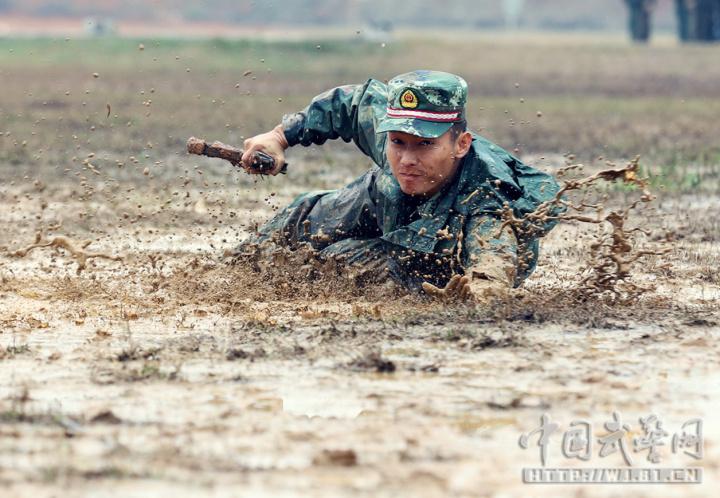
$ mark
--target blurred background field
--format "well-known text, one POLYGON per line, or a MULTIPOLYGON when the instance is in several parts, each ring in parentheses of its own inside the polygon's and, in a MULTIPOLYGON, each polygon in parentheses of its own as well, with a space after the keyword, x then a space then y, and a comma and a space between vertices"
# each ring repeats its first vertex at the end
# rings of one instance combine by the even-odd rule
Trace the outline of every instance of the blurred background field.
MULTIPOLYGON (((461 496, 558 495, 556 487, 530 489, 520 481, 520 466, 538 466, 537 453, 518 448, 517 436, 537 425, 541 411, 564 421, 590 417, 598 430, 616 409, 634 421, 651 410, 676 424, 698 415, 706 420, 705 486, 632 488, 635 496, 710 496, 720 468, 719 426, 712 421, 718 409, 720 217, 720 44, 678 42, 672 1, 656 2, 651 42, 634 45, 626 32, 627 10, 622 1, 582 2, 568 0, 405 2, 315 0, 311 2, 29 1, 0 0, 0 486, 4 496, 96 496, 362 496, 461 496), (470 88, 468 115, 471 128, 541 169, 556 173, 564 164, 585 164, 582 176, 638 156, 657 199, 630 214, 627 227, 643 230, 639 243, 669 251, 637 261, 630 278, 649 290, 623 303, 585 297, 580 280, 588 271, 589 247, 598 240, 596 227, 566 221, 543 240, 538 269, 511 301, 489 308, 430 302, 418 296, 387 297, 375 289, 344 289, 351 277, 329 269, 259 261, 288 276, 281 286, 258 270, 227 265, 223 254, 301 191, 342 187, 371 165, 350 143, 288 150, 288 176, 252 178, 222 161, 186 155, 186 139, 195 136, 241 146, 244 138, 265 131, 330 87, 390 77, 416 68, 446 70, 466 77, 470 88), (92 260, 82 273, 68 251, 39 248, 21 258, 14 252, 41 236, 91 242, 89 249, 123 257, 122 261, 92 260)), ((641 193, 623 184, 607 184, 592 192, 609 211, 632 203, 641 193)), ((615 496, 619 487, 564 488, 576 496, 615 496)))
POLYGON ((470 84, 469 122, 472 128, 518 154, 573 154, 585 161, 601 156, 612 159, 642 156, 645 167, 682 179, 690 165, 698 165, 702 188, 718 184, 713 165, 720 163, 720 121, 720 66, 716 63, 718 47, 665 43, 650 47, 629 45, 619 38, 568 34, 559 36, 534 33, 516 38, 468 33, 446 39, 410 34, 385 43, 349 39, 331 40, 320 38, 301 41, 142 39, 0 39, 0 74, 3 84, 0 100, 0 160, 7 175, 67 167, 72 158, 94 153, 97 168, 110 168, 132 156, 155 172, 155 162, 183 156, 185 138, 195 134, 241 146, 242 138, 262 131, 278 122, 283 114, 301 109, 313 96, 336 85, 363 82, 369 77, 383 80, 413 68, 433 68, 462 74, 470 84))

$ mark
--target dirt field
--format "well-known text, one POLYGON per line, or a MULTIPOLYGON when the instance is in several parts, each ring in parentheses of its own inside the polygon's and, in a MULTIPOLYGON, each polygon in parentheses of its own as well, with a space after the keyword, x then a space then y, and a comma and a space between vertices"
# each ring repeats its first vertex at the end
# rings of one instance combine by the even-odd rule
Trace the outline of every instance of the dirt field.
MULTIPOLYGON (((86 41, 0 40, 0 380, 0 484, 3 496, 558 496, 710 496, 720 475, 720 378, 719 239, 720 194, 720 77, 716 47, 628 47, 616 42, 476 38, 459 47, 437 40, 402 39, 388 45, 328 41, 295 43, 116 40, 86 41), (356 287, 344 273, 279 260, 266 267, 230 266, 222 254, 301 191, 342 186, 370 165, 350 144, 290 151, 287 177, 251 179, 219 161, 185 156, 184 141, 191 134, 240 145, 243 136, 261 132, 329 86, 375 77, 386 78, 414 67, 431 67, 463 73, 471 85, 470 125, 547 172, 582 161, 581 177, 637 156, 656 199, 631 211, 627 227, 636 228, 636 247, 666 253, 638 259, 627 282, 646 289, 619 301, 587 291, 588 259, 598 226, 566 221, 543 240, 539 269, 510 300, 485 309, 356 287), (524 485, 521 469, 541 466, 538 446, 522 449, 517 438, 537 428, 544 412, 565 431, 573 419, 591 421, 596 441, 616 411, 632 429, 626 438, 635 467, 703 467, 701 485, 524 485), (667 432, 658 465, 646 461, 647 451, 632 452, 632 438, 643 435, 638 418, 656 413, 667 432), (704 457, 699 461, 672 449, 671 438, 686 420, 703 418, 704 457), (114 259, 90 258, 82 272, 67 249, 37 248, 19 256, 39 236, 42 243, 59 236, 114 259)), ((562 456, 560 431, 548 445, 548 467, 624 467, 620 453, 601 458, 597 441, 589 463, 562 456)), ((589 193, 609 211, 630 205, 641 193, 626 184, 601 183, 589 193)))

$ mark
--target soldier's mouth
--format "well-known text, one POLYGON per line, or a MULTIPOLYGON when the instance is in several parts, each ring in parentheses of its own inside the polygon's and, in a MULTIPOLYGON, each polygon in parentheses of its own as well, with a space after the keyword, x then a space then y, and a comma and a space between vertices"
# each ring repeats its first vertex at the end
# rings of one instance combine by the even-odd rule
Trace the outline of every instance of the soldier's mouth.
POLYGON ((422 176, 424 176, 418 173, 402 172, 401 172, 397 174, 399 175, 398 176, 405 178, 417 178, 422 176))

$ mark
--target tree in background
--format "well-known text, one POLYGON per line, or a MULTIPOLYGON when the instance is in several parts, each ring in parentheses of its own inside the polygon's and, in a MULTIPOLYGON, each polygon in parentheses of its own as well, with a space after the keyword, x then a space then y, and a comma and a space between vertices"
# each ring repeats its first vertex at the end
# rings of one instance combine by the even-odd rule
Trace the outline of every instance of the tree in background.
POLYGON ((630 11, 629 26, 632 39, 637 42, 644 43, 649 40, 651 32, 651 16, 652 10, 656 3, 656 0, 624 0, 630 11))
POLYGON ((677 25, 678 35, 681 41, 686 41, 690 39, 690 30, 688 2, 685 0, 675 0, 675 6, 677 21, 677 25))
POLYGON ((720 0, 675 0, 676 11, 678 22, 678 35, 682 41, 693 41, 710 42, 720 40, 720 0))
POLYGON ((720 40, 720 0, 696 0, 698 12, 696 21, 697 23, 696 33, 697 32, 697 41, 715 41, 720 40))

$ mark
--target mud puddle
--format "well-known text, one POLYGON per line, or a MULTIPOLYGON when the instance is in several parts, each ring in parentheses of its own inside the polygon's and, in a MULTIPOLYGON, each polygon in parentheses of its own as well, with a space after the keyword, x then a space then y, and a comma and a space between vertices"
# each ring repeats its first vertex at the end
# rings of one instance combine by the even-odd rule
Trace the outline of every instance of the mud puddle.
MULTIPOLYGON (((701 462, 671 452, 669 439, 662 448, 663 466, 703 466, 705 484, 694 486, 631 487, 636 496, 708 496, 720 473, 719 425, 712 421, 720 399, 718 370, 720 325, 717 239, 712 228, 720 208, 678 196, 659 204, 659 212, 640 219, 673 242, 669 253, 650 258, 633 270, 633 282, 651 289, 628 302, 614 303, 595 297, 576 298, 591 236, 574 223, 562 224, 543 241, 540 268, 510 302, 487 310, 413 297, 334 289, 326 282, 319 291, 292 284, 283 289, 259 274, 230 268, 222 256, 252 224, 218 223, 212 219, 220 193, 213 194, 204 214, 195 201, 181 211, 161 212, 132 224, 121 221, 127 207, 109 199, 98 212, 114 221, 95 234, 97 223, 64 222, 63 234, 122 260, 91 259, 78 275, 76 261, 64 251, 37 247, 22 259, 8 254, 31 244, 39 228, 53 225, 74 201, 58 191, 44 211, 21 194, 5 193, 0 227, 4 234, 0 273, 0 480, 8 495, 52 496, 61 487, 68 496, 291 496, 399 496, 558 495, 610 496, 618 492, 615 486, 584 488, 527 487, 521 480, 521 468, 539 466, 539 447, 519 448, 518 437, 537 427, 544 412, 567 428, 571 420, 588 419, 599 437, 615 411, 638 433, 640 417, 653 413, 663 419, 670 435, 685 421, 700 416, 705 422, 705 454, 701 462), (19 216, 40 209, 41 219, 19 216)), ((582 462, 563 458, 557 437, 549 448, 550 466, 576 466, 582 462)), ((619 453, 600 460, 595 445, 593 466, 623 466, 619 453)), ((280 205, 291 197, 281 192, 272 201, 280 205)), ((154 192, 138 190, 135 195, 153 200, 154 192)), ((633 455, 639 466, 646 454, 633 455)), ((274 212, 267 208, 255 222, 274 212)))

